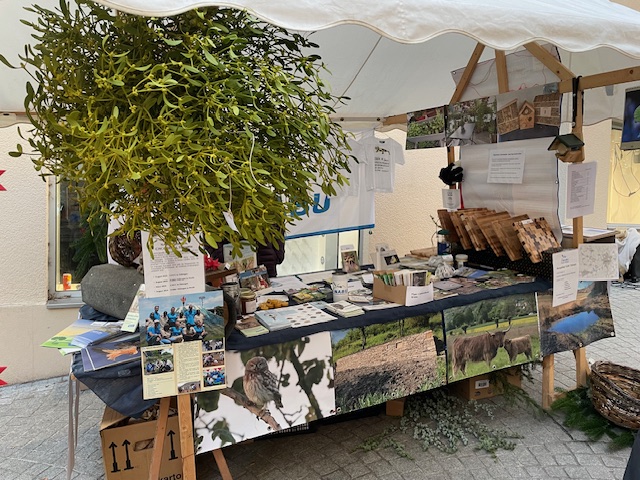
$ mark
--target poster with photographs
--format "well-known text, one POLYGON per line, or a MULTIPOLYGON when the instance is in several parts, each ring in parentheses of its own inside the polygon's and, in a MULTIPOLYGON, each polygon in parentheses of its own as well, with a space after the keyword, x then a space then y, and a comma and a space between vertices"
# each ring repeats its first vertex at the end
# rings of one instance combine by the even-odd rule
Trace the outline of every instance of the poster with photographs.
POLYGON ((503 94, 497 95, 497 122, 498 142, 504 142, 534 138, 555 137, 559 132, 562 95, 558 91, 558 83, 552 83, 514 91, 503 94))
POLYGON ((472 100, 465 101, 447 106, 446 143, 447 146, 455 146, 485 144, 497 143, 497 130, 496 115, 497 109, 495 96, 491 96, 472 100))
POLYGON ((450 308, 444 311, 444 319, 447 343, 447 364, 448 382, 453 382, 515 365, 526 363, 540 357, 540 339, 535 294, 514 295, 485 300, 464 306, 450 308))
POLYGON ((223 305, 222 290, 203 293, 139 299, 141 356, 143 375, 143 395, 145 399, 150 399, 225 387, 224 328, 223 305))
POLYGON ((538 293, 537 298, 540 321, 541 350, 543 356, 559 352, 573 350, 583 347, 603 338, 607 338, 615 336, 614 328, 608 293, 608 281, 583 281, 578 284, 577 298, 574 302, 552 307, 553 292, 538 293))
POLYGON ((407 127, 406 150, 441 147, 445 145, 445 106, 432 108, 407 113, 407 127))
POLYGON ((358 254, 357 250, 352 244, 340 246, 341 252, 342 268, 344 272, 350 273, 359 271, 360 269, 358 254))
POLYGON ((228 388, 221 390, 196 394, 196 407, 194 411, 194 429, 198 454, 210 451, 246 440, 310 422, 314 420, 335 414, 335 401, 331 363, 331 344, 329 332, 323 332, 289 342, 266 346, 246 351, 227 351, 225 358, 228 388))
POLYGON ((442 316, 438 313, 416 317, 359 328, 331 331, 335 377, 336 413, 345 413, 441 386, 446 383, 446 363, 443 336, 442 316))

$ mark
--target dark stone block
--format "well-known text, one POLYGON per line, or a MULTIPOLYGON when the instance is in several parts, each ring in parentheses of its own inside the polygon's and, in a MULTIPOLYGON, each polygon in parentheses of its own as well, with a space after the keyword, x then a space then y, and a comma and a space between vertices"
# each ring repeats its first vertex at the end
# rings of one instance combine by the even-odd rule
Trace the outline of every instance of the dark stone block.
POLYGON ((100 312, 110 315, 119 319, 124 319, 138 290, 139 286, 144 282, 144 276, 134 268, 110 264, 93 266, 81 281, 82 301, 100 312))

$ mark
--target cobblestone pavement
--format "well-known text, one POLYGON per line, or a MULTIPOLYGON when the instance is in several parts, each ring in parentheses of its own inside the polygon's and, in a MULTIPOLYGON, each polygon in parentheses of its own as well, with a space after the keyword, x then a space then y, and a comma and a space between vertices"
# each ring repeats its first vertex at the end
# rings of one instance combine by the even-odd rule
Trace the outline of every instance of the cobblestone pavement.
MULTIPOLYGON (((539 479, 621 479, 630 453, 630 448, 611 453, 604 442, 591 442, 580 432, 563 428, 561 418, 535 412, 531 407, 509 405, 502 397, 485 401, 495 404, 497 413, 490 425, 510 429, 522 435, 513 451, 498 451, 495 458, 470 446, 464 447, 454 454, 445 454, 432 449, 424 453, 416 441, 400 436, 413 459, 402 458, 390 449, 364 452, 355 448, 363 441, 398 422, 381 414, 318 426, 315 432, 272 438, 227 448, 223 450, 235 480, 324 480, 359 479, 363 480, 464 479, 509 479, 516 478, 539 479)), ((56 378, 0 388, 0 480, 57 480, 66 478, 68 406, 67 378, 56 378)), ((591 360, 603 359, 640 369, 640 317, 640 285, 625 283, 612 286, 611 301, 617 337, 603 340, 587 347, 587 358, 591 360)), ((104 476, 98 429, 104 405, 91 391, 83 391, 80 398, 79 437, 73 478, 77 480, 102 480, 104 476)), ((575 365, 572 353, 556 354, 555 369, 556 387, 570 389, 575 385, 575 365)), ((220 479, 211 454, 197 456, 198 480, 220 479)), ((526 385, 526 390, 538 402, 541 398, 541 370, 534 372, 534 382, 526 385)))

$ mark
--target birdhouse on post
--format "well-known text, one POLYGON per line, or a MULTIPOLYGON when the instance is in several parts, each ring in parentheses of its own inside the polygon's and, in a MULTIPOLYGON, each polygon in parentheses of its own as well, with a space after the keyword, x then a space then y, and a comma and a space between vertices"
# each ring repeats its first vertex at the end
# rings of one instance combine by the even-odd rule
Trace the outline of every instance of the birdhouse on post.
POLYGON ((521 130, 529 129, 534 127, 535 121, 535 111, 534 107, 532 103, 528 101, 524 101, 519 111, 519 126, 521 130))
POLYGON ((556 157, 564 162, 573 163, 581 162, 584 158, 582 148, 584 146, 584 142, 578 137, 575 134, 571 133, 572 134, 558 135, 547 149, 549 150, 556 150, 556 157))

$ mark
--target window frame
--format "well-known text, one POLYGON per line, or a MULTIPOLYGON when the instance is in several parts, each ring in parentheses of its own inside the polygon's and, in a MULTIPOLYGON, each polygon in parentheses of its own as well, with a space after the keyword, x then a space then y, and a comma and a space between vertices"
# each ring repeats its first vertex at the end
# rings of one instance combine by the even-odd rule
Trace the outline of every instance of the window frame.
POLYGON ((48 177, 47 182, 48 196, 47 194, 48 208, 48 297, 46 306, 50 309, 79 307, 83 305, 81 289, 74 290, 58 291, 57 288, 58 270, 60 261, 59 256, 60 252, 59 239, 60 230, 59 215, 60 210, 59 201, 59 183, 56 177, 48 177))

